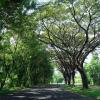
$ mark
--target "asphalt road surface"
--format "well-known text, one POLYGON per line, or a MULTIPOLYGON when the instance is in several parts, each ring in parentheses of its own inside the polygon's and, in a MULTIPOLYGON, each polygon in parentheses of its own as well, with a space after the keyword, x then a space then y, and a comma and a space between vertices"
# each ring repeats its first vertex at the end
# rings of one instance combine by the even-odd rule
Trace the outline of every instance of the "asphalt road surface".
POLYGON ((97 100, 91 97, 88 97, 73 93, 70 93, 72 92, 62 90, 61 88, 56 86, 57 87, 35 87, 24 90, 17 92, 4 95, 0 96, 0 100, 97 100))

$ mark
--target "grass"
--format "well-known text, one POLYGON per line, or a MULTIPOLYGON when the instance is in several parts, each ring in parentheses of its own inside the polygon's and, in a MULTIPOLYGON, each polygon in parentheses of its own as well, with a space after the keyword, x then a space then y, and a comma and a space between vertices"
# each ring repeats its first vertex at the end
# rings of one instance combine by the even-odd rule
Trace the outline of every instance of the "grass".
POLYGON ((100 86, 90 86, 89 89, 81 89, 81 87, 79 86, 74 87, 70 87, 66 85, 65 86, 66 90, 69 90, 75 93, 77 93, 88 96, 94 97, 98 100, 100 100, 100 86))
POLYGON ((1 90, 0 91, 0 95, 6 94, 19 91, 23 89, 22 88, 16 87, 14 88, 4 88, 1 90))

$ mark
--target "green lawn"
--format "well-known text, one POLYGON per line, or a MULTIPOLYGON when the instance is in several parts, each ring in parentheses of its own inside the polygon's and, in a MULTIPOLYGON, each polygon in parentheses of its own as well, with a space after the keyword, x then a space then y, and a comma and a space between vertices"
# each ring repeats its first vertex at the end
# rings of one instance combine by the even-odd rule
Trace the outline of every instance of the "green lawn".
POLYGON ((98 100, 100 100, 100 86, 90 86, 89 89, 81 89, 81 87, 79 86, 74 87, 70 87, 66 85, 65 86, 66 90, 69 90, 73 92, 82 94, 83 95, 94 97, 98 100))

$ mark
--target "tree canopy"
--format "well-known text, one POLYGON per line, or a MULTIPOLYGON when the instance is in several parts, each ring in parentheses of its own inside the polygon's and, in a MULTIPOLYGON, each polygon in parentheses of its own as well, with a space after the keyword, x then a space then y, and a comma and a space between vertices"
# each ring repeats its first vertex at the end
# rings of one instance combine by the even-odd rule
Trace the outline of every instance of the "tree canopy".
MULTIPOLYGON (((47 84, 51 82, 52 81, 53 69, 51 62, 53 62, 51 58, 53 58, 58 64, 60 66, 59 69, 63 75, 64 79, 66 83, 71 84, 71 79, 73 80, 73 84, 75 83, 74 79, 76 70, 80 73, 82 81, 83 87, 84 88, 88 88, 88 80, 87 78, 86 71, 83 65, 85 60, 90 53, 94 51, 96 47, 100 46, 100 31, 99 33, 100 27, 100 20, 99 16, 100 14, 99 10, 100 2, 97 0, 56 0, 52 2, 49 2, 45 4, 37 4, 37 0, 1 0, 0 3, 0 86, 1 90, 4 86, 22 86, 29 87, 34 85, 43 84, 47 84)), ((96 64, 96 62, 100 58, 95 58, 95 56, 94 56, 91 63, 94 65, 90 72, 92 76, 94 75, 92 72, 97 70, 98 68, 96 64)))
MULTIPOLYGON (((99 24, 99 9, 98 11, 99 2, 94 0, 90 1, 86 0, 87 1, 79 0, 77 1, 72 1, 74 2, 68 1, 60 2, 52 4, 53 3, 48 4, 48 5, 43 7, 39 13, 40 17, 40 29, 41 27, 40 36, 40 40, 45 43, 48 44, 49 44, 55 49, 58 51, 62 51, 66 53, 66 57, 64 57, 66 59, 67 63, 67 66, 70 62, 70 67, 76 69, 80 72, 82 79, 83 83, 83 87, 88 87, 87 84, 87 79, 84 70, 83 65, 84 61, 91 51, 92 52, 100 43, 99 24)), ((63 55, 65 56, 65 54, 63 55)))

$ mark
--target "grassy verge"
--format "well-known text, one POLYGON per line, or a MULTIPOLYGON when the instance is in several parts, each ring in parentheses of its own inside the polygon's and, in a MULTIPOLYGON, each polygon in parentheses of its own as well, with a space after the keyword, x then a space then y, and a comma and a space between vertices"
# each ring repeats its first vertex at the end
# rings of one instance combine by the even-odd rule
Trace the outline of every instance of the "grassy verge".
POLYGON ((4 88, 1 90, 0 91, 0 95, 6 94, 19 91, 23 89, 24 88, 16 87, 14 88, 4 88))
POLYGON ((89 89, 81 89, 81 87, 79 86, 74 87, 70 87, 66 85, 63 87, 67 90, 70 90, 72 92, 77 93, 88 96, 94 97, 98 100, 100 100, 100 86, 90 86, 89 89))

